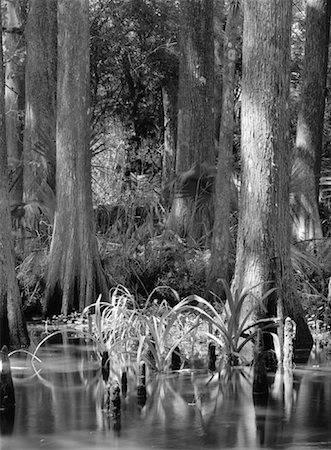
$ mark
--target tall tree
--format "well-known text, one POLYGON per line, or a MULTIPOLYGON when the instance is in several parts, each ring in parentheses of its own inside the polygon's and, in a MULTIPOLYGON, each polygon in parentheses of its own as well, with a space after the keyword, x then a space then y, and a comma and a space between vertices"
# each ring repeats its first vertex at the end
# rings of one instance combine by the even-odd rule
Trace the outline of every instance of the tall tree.
POLYGON ((11 235, 11 221, 9 208, 8 185, 8 171, 6 141, 5 114, 4 75, 3 67, 1 11, 0 9, 0 347, 6 345, 11 348, 29 347, 29 339, 24 319, 21 299, 15 272, 15 263, 12 238, 11 235))
MULTIPOLYGON (((213 0, 182 0, 180 9, 181 17, 181 26, 179 39, 180 49, 178 104, 178 119, 176 161, 175 167, 176 176, 190 170, 195 163, 196 167, 192 175, 184 179, 191 182, 185 186, 181 178, 175 188, 175 193, 169 223, 171 227, 182 233, 186 227, 185 222, 192 221, 193 208, 196 197, 196 188, 203 172, 201 168, 204 163, 211 164, 215 163, 214 138, 214 116, 213 109, 214 87, 214 45, 213 22, 213 0)), ((195 216, 195 222, 199 221, 195 216)))
POLYGON ((11 203, 21 203, 23 196, 23 185, 22 148, 23 130, 22 121, 20 115, 24 108, 24 50, 25 52, 22 24, 22 19, 20 16, 18 0, 6 0, 5 4, 4 27, 5 67, 5 97, 6 119, 6 131, 8 162, 10 173, 10 199, 11 203))
POLYGON ((253 288, 252 295, 245 300, 242 312, 244 317, 256 303, 255 298, 261 298, 270 287, 276 286, 278 291, 268 300, 268 314, 283 316, 284 302, 288 302, 291 310, 293 299, 291 280, 289 201, 289 173, 290 155, 289 114, 288 101, 289 97, 291 4, 290 0, 244 0, 242 104, 241 141, 241 160, 242 176, 236 261, 233 289, 240 291, 244 288, 253 288))
POLYGON ((94 229, 91 183, 91 154, 89 148, 90 135, 89 112, 90 97, 89 48, 89 23, 88 0, 58 0, 58 45, 57 122, 57 204, 52 241, 49 258, 49 265, 44 310, 46 315, 61 311, 65 314, 74 309, 81 310, 96 299, 99 293, 103 294, 106 301, 107 291, 106 281, 98 253, 94 229))
POLYGON ((27 47, 25 82, 26 103, 24 141, 24 200, 28 202, 36 200, 41 203, 52 201, 55 188, 55 178, 56 148, 55 141, 56 119, 56 90, 57 54, 57 0, 30 0, 28 17, 25 32, 27 47))
POLYGON ((293 168, 293 175, 295 183, 298 187, 295 193, 292 206, 294 219, 293 232, 296 241, 322 238, 322 230, 318 206, 319 185, 322 151, 323 128, 326 91, 326 83, 328 59, 331 2, 327 0, 306 0, 306 29, 305 50, 302 80, 301 104, 298 116, 295 154, 293 168))
POLYGON ((208 289, 217 295, 222 294, 222 285, 217 281, 221 278, 228 280, 229 276, 230 227, 230 212, 232 189, 232 181, 231 177, 232 167, 232 156, 234 129, 234 121, 235 69, 237 60, 238 48, 238 41, 240 18, 240 11, 238 1, 230 2, 230 7, 226 23, 224 38, 223 75, 222 110, 220 124, 220 130, 218 148, 218 153, 217 170, 215 182, 215 212, 211 250, 211 254, 210 267, 207 280, 208 289))
POLYGON ((222 111, 222 80, 224 45, 223 39, 224 33, 225 14, 224 7, 224 0, 220 0, 214 3, 214 64, 215 68, 214 91, 214 126, 215 138, 217 142, 219 139, 220 123, 222 111))

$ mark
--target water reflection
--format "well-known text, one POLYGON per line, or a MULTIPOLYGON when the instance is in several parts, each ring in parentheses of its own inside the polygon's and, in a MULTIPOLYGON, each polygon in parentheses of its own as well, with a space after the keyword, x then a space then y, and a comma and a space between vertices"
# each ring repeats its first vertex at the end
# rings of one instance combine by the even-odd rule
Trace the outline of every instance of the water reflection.
POLYGON ((0 434, 5 436, 6 435, 10 435, 13 433, 15 417, 15 407, 13 406, 6 409, 1 409, 0 412, 0 434))
POLYGON ((15 387, 16 409, 5 415, 1 412, 1 449, 34 449, 38 448, 65 449, 115 448, 210 449, 222 448, 241 449, 273 448, 282 449, 317 448, 331 448, 331 428, 328 423, 331 416, 331 366, 324 351, 318 354, 312 353, 312 360, 309 366, 269 375, 269 395, 252 395, 252 369, 233 369, 226 373, 210 375, 208 371, 187 371, 157 376, 146 373, 146 397, 143 403, 138 403, 137 386, 138 382, 133 373, 128 373, 127 393, 121 397, 121 407, 117 414, 103 410, 105 383, 101 374, 100 361, 91 345, 83 340, 66 340, 64 345, 63 336, 38 355, 42 361, 35 363, 38 373, 34 375, 29 358, 22 355, 13 357, 11 361, 15 387))

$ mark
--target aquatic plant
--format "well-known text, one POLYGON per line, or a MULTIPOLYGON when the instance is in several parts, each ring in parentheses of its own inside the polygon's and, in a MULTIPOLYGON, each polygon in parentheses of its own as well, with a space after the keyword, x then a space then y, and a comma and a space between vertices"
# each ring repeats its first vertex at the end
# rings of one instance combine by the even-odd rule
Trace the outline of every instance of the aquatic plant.
MULTIPOLYGON (((252 288, 243 290, 242 292, 236 291, 233 295, 228 284, 225 280, 221 280, 223 284, 227 302, 221 313, 210 303, 206 300, 200 297, 194 295, 194 299, 198 301, 198 305, 193 305, 190 307, 209 323, 210 327, 209 331, 205 331, 206 336, 214 342, 221 348, 223 357, 228 365, 233 366, 248 362, 241 353, 242 350, 249 342, 253 342, 259 329, 263 332, 269 332, 270 328, 274 329, 277 325, 278 319, 274 317, 270 317, 256 320, 251 323, 249 321, 255 311, 255 305, 251 306, 245 314, 243 308, 244 300, 249 296, 253 296, 263 308, 263 302, 276 288, 269 289, 260 299, 256 298, 252 292, 252 288)), ((275 334, 272 334, 273 339, 275 334)))
MULTIPOLYGON (((190 358, 184 340, 196 342, 202 338, 208 338, 222 349, 222 354, 228 365, 236 365, 246 362, 240 353, 244 346, 255 338, 257 330, 255 328, 265 331, 276 326, 276 318, 259 319, 251 324, 247 323, 254 311, 253 306, 244 316, 242 309, 245 298, 253 293, 249 289, 232 295, 229 286, 224 282, 224 288, 227 298, 227 307, 221 312, 206 300, 196 295, 192 295, 181 300, 178 293, 169 287, 165 286, 154 289, 147 299, 143 308, 140 308, 133 295, 121 285, 110 291, 109 302, 102 301, 100 296, 96 302, 85 308, 80 317, 81 326, 66 331, 76 333, 86 339, 90 339, 95 345, 95 350, 100 356, 104 379, 116 379, 120 382, 122 374, 128 370, 138 375, 141 362, 145 362, 153 371, 164 372, 170 369, 175 355, 177 360, 177 367, 180 367, 179 357, 183 365, 185 357, 190 358), (169 299, 169 289, 176 306, 170 306, 165 297, 169 299), (181 351, 184 346, 185 352, 181 351)), ((38 345, 34 353, 36 355, 43 344, 59 331, 55 331, 44 338, 38 345)), ((271 289, 260 300, 261 304, 275 289, 271 289)), ((193 349, 194 345, 189 345, 193 349)))
POLYGON ((131 322, 134 318, 136 307, 134 298, 125 287, 119 286, 109 292, 110 302, 101 301, 101 296, 99 296, 96 302, 86 307, 82 313, 82 319, 86 316, 90 316, 89 332, 92 333, 99 346, 99 352, 117 350, 119 346, 123 351, 123 347, 127 342, 127 338, 130 333, 131 322))
POLYGON ((151 368, 162 373, 170 368, 173 354, 178 355, 179 351, 178 347, 182 340, 199 325, 199 317, 191 325, 184 330, 181 321, 184 312, 189 312, 190 297, 181 301, 177 292, 166 286, 155 288, 148 297, 143 308, 140 308, 134 298, 126 288, 120 286, 112 290, 110 294, 110 303, 103 302, 99 296, 97 302, 85 308, 82 314, 82 321, 86 316, 90 317, 88 334, 90 334, 97 346, 97 350, 102 358, 102 367, 114 377, 114 366, 116 366, 116 373, 115 378, 120 379, 120 375, 129 368, 138 374, 140 364, 143 360, 151 368), (167 291, 168 296, 170 290, 176 305, 171 307, 166 300, 159 301, 163 290, 167 291))
POLYGON ((101 296, 99 296, 96 302, 86 307, 81 314, 79 319, 76 324, 71 324, 56 330, 51 333, 47 331, 48 325, 46 321, 44 336, 37 345, 32 355, 32 366, 42 347, 48 342, 52 342, 53 338, 60 334, 69 337, 81 337, 87 342, 93 343, 94 350, 99 356, 103 372, 106 370, 109 376, 110 367, 112 374, 112 378, 121 379, 122 373, 130 363, 130 359, 133 354, 133 348, 137 339, 132 322, 135 316, 136 307, 134 299, 125 287, 120 286, 110 291, 109 297, 110 301, 108 302, 101 301, 101 296))
POLYGON ((170 368, 173 353, 178 353, 178 348, 183 339, 199 325, 199 316, 191 327, 176 336, 175 331, 181 329, 180 324, 181 315, 188 312, 190 308, 191 297, 180 300, 178 293, 170 288, 174 296, 178 303, 174 307, 170 307, 167 301, 164 300, 149 313, 150 305, 156 290, 163 289, 160 287, 155 289, 149 297, 144 308, 136 311, 137 317, 137 331, 138 341, 137 362, 144 361, 152 368, 160 372, 164 372, 170 368))

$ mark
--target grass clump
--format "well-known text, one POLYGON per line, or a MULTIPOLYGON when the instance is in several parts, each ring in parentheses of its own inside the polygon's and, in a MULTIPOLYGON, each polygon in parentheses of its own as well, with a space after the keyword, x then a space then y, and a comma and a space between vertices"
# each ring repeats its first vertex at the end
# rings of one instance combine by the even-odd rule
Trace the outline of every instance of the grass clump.
MULTIPOLYGON (((278 318, 270 318, 260 319, 250 322, 255 309, 254 304, 245 314, 243 311, 244 300, 249 296, 253 296, 252 289, 246 289, 241 292, 232 293, 228 284, 222 279, 227 303, 221 312, 216 309, 211 303, 200 297, 194 296, 198 303, 196 306, 192 305, 191 308, 199 314, 201 318, 208 322, 210 330, 205 332, 208 338, 220 347, 223 361, 228 365, 233 366, 241 364, 247 364, 248 362, 242 354, 242 351, 249 342, 254 342, 259 330, 263 332, 269 332, 270 328, 275 328, 278 318)), ((266 292, 261 299, 256 299, 262 306, 264 301, 276 289, 274 288, 266 292)))
MULTIPOLYGON (((200 354, 207 358, 208 350, 208 341, 214 343, 219 350, 222 366, 234 366, 248 363, 242 355, 243 348, 250 342, 254 341, 258 332, 271 332, 277 325, 277 318, 269 318, 252 321, 254 306, 243 315, 243 304, 248 295, 253 295, 250 289, 232 294, 228 284, 223 281, 228 305, 221 310, 200 296, 192 295, 181 300, 178 292, 166 286, 155 288, 141 307, 129 290, 121 286, 111 290, 108 302, 102 301, 100 296, 94 304, 85 308, 80 317, 81 323, 86 325, 78 330, 84 338, 90 338, 93 342, 102 362, 102 367, 113 367, 119 379, 122 370, 130 369, 138 374, 142 361, 155 372, 166 372, 171 369, 174 355, 181 359, 181 368, 186 364, 192 364, 199 347, 205 347, 200 354), (163 292, 170 291, 175 305, 171 306, 165 299, 160 301, 163 292)), ((260 304, 276 289, 271 289, 259 300, 260 304)), ((54 333, 44 338, 38 346, 37 351, 54 333)))
POLYGON ((137 356, 138 364, 142 359, 149 364, 151 368, 159 372, 164 372, 170 369, 173 354, 175 353, 179 356, 179 347, 181 343, 199 324, 199 319, 198 317, 193 325, 185 331, 182 327, 180 333, 174 332, 179 330, 181 322, 181 317, 190 309, 190 298, 186 298, 180 301, 177 291, 172 290, 174 296, 178 301, 176 305, 172 307, 165 300, 150 313, 148 311, 149 303, 153 297, 153 292, 142 309, 137 311, 137 329, 138 333, 137 337, 139 342, 137 356))

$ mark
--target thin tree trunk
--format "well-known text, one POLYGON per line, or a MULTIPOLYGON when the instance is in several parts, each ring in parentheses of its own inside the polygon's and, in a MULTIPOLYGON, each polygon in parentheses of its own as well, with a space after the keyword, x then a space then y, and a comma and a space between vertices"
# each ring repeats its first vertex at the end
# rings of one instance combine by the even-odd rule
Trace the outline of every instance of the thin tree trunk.
POLYGON ((89 38, 88 0, 78 0, 72 1, 58 0, 58 88, 57 93, 58 103, 57 126, 57 205, 52 242, 50 252, 50 258, 45 298, 45 315, 61 311, 64 315, 74 309, 81 310, 96 300, 100 293, 106 302, 108 294, 105 277, 97 250, 94 228, 91 185, 91 157, 89 142, 89 38))
POLYGON ((22 304, 15 271, 15 263, 12 238, 11 233, 11 222, 9 206, 8 187, 8 171, 6 141, 5 116, 5 95, 2 46, 2 28, 1 11, 0 14, 0 326, 1 330, 0 335, 0 349, 4 344, 11 348, 29 347, 29 339, 23 315, 22 304))
POLYGON ((225 30, 224 41, 223 74, 223 95, 222 93, 223 104, 221 118, 218 151, 217 171, 215 185, 215 215, 212 240, 210 266, 207 282, 208 289, 220 297, 223 291, 222 284, 218 279, 224 279, 228 281, 229 275, 230 228, 231 181, 232 163, 233 136, 234 132, 234 100, 235 78, 235 69, 237 58, 237 52, 240 12, 238 5, 230 6, 225 30))
POLYGON ((7 52, 7 56, 5 64, 5 97, 6 119, 6 136, 7 142, 8 164, 10 172, 10 202, 13 204, 21 203, 23 198, 23 174, 22 153, 23 147, 22 143, 23 133, 23 128, 19 113, 23 111, 24 105, 24 62, 22 62, 22 58, 24 42, 22 26, 18 11, 18 0, 10 1, 6 0, 6 6, 4 42, 7 52))
POLYGON ((177 138, 177 106, 178 84, 173 78, 170 83, 165 84, 162 88, 163 109, 164 119, 164 145, 162 163, 162 185, 164 189, 167 184, 174 177, 175 169, 176 140, 177 138))
POLYGON ((322 230, 318 206, 319 185, 321 162, 324 117, 326 90, 326 82, 328 59, 331 2, 327 0, 307 0, 306 7, 306 35, 301 104, 298 116, 296 139, 296 149, 293 170, 293 174, 298 190, 294 196, 294 201, 292 206, 294 219, 293 234, 297 241, 304 240, 318 239, 322 238, 322 230))

